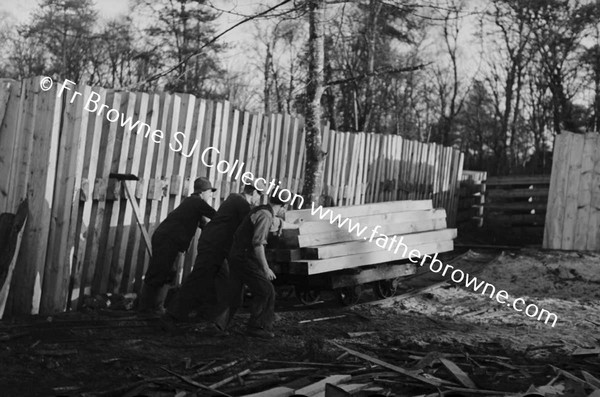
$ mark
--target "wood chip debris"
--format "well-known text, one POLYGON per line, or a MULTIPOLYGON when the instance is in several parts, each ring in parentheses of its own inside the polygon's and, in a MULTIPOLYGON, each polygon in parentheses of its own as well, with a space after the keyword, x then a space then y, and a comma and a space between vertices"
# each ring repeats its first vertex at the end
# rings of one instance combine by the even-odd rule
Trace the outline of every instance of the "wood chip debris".
POLYGON ((334 316, 318 318, 305 320, 302 320, 298 322, 300 324, 316 322, 331 320, 335 319, 344 318, 347 316, 345 315, 337 315, 339 316, 334 316))
POLYGON ((172 376, 157 378, 150 378, 112 390, 110 394, 93 394, 97 396, 115 395, 116 390, 123 396, 143 395, 159 388, 173 390, 177 396, 185 390, 181 396, 204 395, 208 396, 289 397, 293 395, 316 397, 365 397, 375 394, 390 396, 399 395, 410 397, 439 397, 447 394, 481 396, 503 396, 522 397, 526 395, 560 396, 571 387, 575 387, 585 396, 600 397, 600 382, 593 369, 573 371, 551 366, 508 364, 508 357, 449 353, 432 351, 423 356, 423 352, 368 345, 359 340, 346 339, 346 343, 354 343, 362 352, 331 340, 332 349, 343 352, 334 362, 322 362, 238 359, 233 361, 210 360, 193 365, 187 363, 182 370, 181 362, 173 364, 173 369, 160 367, 172 376), (481 374, 486 373, 516 379, 534 378, 529 373, 539 373, 542 368, 552 380, 542 385, 530 385, 527 390, 520 391, 494 390, 489 381, 482 380, 481 374))

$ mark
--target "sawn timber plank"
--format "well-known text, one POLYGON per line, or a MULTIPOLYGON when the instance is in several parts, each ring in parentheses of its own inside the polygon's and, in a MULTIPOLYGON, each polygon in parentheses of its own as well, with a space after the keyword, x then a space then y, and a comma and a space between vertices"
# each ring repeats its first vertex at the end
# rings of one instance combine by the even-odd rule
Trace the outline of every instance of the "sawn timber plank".
MULTIPOLYGON (((402 249, 397 253, 383 249, 377 251, 327 259, 298 261, 290 262, 289 267, 289 273, 293 274, 310 275, 363 266, 404 259, 409 257, 412 251, 407 251, 407 256, 401 255, 402 249)), ((453 240, 448 240, 414 246, 411 250, 417 250, 420 255, 412 255, 413 259, 418 256, 450 251, 453 250, 453 240)))
POLYGON ((376 235, 373 240, 357 241, 347 242, 315 247, 306 247, 301 250, 303 259, 325 259, 377 251, 384 249, 390 239, 396 237, 396 241, 404 245, 408 248, 401 247, 399 252, 406 250, 409 252, 413 247, 428 243, 434 243, 440 241, 444 241, 456 238, 457 234, 457 229, 444 229, 440 230, 418 233, 401 235, 387 236, 388 240, 385 240, 381 237, 376 235), (384 248, 377 245, 378 238, 380 238, 380 243, 384 248))
POLYGON ((328 213, 321 221, 308 221, 299 225, 299 235, 305 235, 319 233, 324 233, 344 229, 348 230, 351 225, 359 225, 362 227, 367 226, 372 229, 378 225, 402 223, 413 221, 418 221, 437 218, 442 211, 446 214, 444 209, 436 209, 415 211, 395 212, 391 212, 382 214, 345 218, 335 212, 334 207, 332 213, 328 213), (333 223, 330 222, 334 219, 333 223))
MULTIPOLYGON (((428 210, 433 209, 432 200, 405 200, 403 201, 397 201, 351 206, 331 207, 335 214, 339 214, 343 217, 349 217, 347 218, 383 214, 393 212, 428 210)), ((305 210, 287 211, 285 221, 292 223, 301 223, 307 221, 317 221, 321 220, 318 213, 312 214, 312 209, 305 210)))
MULTIPOLYGON (((364 240, 366 236, 370 236, 372 232, 370 229, 365 231, 365 234, 358 235, 354 229, 351 233, 346 227, 329 232, 306 235, 292 235, 299 232, 294 229, 284 230, 285 245, 290 248, 315 246, 345 242, 359 240, 364 240)), ((411 221, 393 224, 385 224, 377 230, 380 235, 384 235, 407 234, 435 230, 444 229, 447 227, 445 211, 438 211, 433 218, 417 221, 411 221)))

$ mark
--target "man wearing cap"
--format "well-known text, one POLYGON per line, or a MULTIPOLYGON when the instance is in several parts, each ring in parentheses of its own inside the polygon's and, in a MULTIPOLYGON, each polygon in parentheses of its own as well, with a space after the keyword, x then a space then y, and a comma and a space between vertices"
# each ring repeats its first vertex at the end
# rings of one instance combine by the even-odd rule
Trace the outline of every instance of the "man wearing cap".
POLYGON ((265 256, 265 247, 270 232, 280 234, 282 226, 282 220, 276 217, 284 207, 284 203, 279 197, 271 196, 267 205, 263 205, 253 208, 242 222, 235 233, 229 256, 232 287, 230 291, 231 297, 230 317, 242 304, 234 300, 242 295, 243 284, 247 285, 253 297, 250 309, 251 315, 247 325, 246 333, 251 336, 268 339, 273 338, 272 328, 275 316, 274 310, 275 300, 275 291, 272 282, 276 277, 274 273, 270 268, 265 256))
POLYGON ((177 294, 167 308, 168 320, 187 321, 192 310, 197 310, 200 317, 213 322, 219 330, 224 330, 229 322, 228 302, 229 276, 229 270, 227 259, 233 240, 234 233, 251 209, 260 202, 260 195, 252 183, 245 185, 241 194, 233 193, 222 203, 215 215, 203 230, 198 242, 198 252, 193 270, 186 278, 177 294))
POLYGON ((144 283, 138 306, 139 311, 159 314, 164 311, 163 305, 169 288, 169 284, 174 280, 176 274, 175 263, 179 252, 185 252, 194 236, 198 227, 202 228, 205 223, 204 217, 212 219, 216 212, 208 203, 212 198, 212 194, 216 190, 206 178, 199 178, 194 181, 194 192, 188 197, 162 221, 152 236, 152 254, 147 271, 144 278, 144 283))

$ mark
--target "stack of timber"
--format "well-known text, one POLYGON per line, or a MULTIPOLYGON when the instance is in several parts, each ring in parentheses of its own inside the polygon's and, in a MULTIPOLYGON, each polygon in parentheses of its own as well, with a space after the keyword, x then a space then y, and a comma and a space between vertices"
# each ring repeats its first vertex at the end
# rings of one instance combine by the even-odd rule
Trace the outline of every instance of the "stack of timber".
POLYGON ((543 236, 550 180, 550 175, 540 175, 538 176, 508 176, 488 178, 485 184, 484 224, 495 234, 498 242, 508 242, 534 244, 541 244, 543 236))
POLYGON ((459 228, 466 226, 474 226, 481 227, 483 224, 483 219, 484 209, 487 172, 483 171, 477 171, 463 170, 462 177, 460 184, 459 197, 456 223, 459 228))
POLYGON ((456 229, 447 229, 445 209, 433 209, 431 200, 419 200, 417 201, 397 201, 354 206, 323 208, 323 212, 331 210, 322 219, 318 213, 312 214, 312 210, 304 210, 290 211, 286 213, 286 222, 295 227, 284 228, 281 243, 284 248, 276 250, 276 260, 279 272, 300 275, 312 275, 407 259, 413 249, 419 252, 411 254, 413 258, 453 250, 453 240, 456 236, 456 229), (329 222, 339 216, 339 221, 329 222), (404 243, 408 248, 398 243, 404 243), (339 223, 344 223, 340 228, 339 223))

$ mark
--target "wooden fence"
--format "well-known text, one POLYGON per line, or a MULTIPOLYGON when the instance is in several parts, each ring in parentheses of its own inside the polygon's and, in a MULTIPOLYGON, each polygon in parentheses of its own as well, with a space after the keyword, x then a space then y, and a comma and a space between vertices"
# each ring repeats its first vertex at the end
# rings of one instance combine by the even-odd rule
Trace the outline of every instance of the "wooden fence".
MULTIPOLYGON (((144 224, 150 231, 190 192, 190 186, 197 176, 207 176, 219 190, 212 203, 216 208, 230 192, 239 192, 240 181, 203 164, 201 154, 206 147, 215 146, 221 153, 211 152, 209 162, 224 161, 243 163, 243 169, 268 180, 275 178, 288 190, 301 191, 304 160, 304 135, 302 119, 284 115, 253 114, 232 109, 229 103, 203 100, 187 94, 117 92, 113 90, 72 85, 59 99, 57 83, 48 91, 40 90, 40 77, 22 81, 0 80, 0 212, 14 212, 21 200, 28 197, 30 210, 6 311, 12 313, 49 313, 78 307, 83 294, 139 291, 148 259, 132 209, 124 194, 123 183, 129 183, 139 204, 144 224), (108 177, 113 172, 136 174, 140 181, 119 182, 108 177), (149 130, 130 129, 118 116, 147 123, 149 130), (102 111, 88 111, 94 106, 87 102, 93 92, 107 107, 102 111), (182 148, 175 139, 175 132, 186 134, 182 148), (165 138, 158 144, 152 140, 160 135, 155 130, 163 131, 165 138)), ((434 206, 446 208, 449 226, 454 223, 463 155, 451 148, 405 140, 398 136, 358 133, 341 133, 324 129, 324 148, 328 153, 325 164, 325 192, 333 197, 337 205, 355 204, 402 199, 434 199, 434 206)), ((179 260, 180 279, 190 271, 195 257, 194 248, 179 260)))
POLYGON ((600 235, 599 231, 600 223, 600 137, 598 133, 579 134, 564 132, 556 137, 553 160, 547 211, 543 244, 544 248, 571 250, 586 250, 595 251, 600 250, 600 235))

